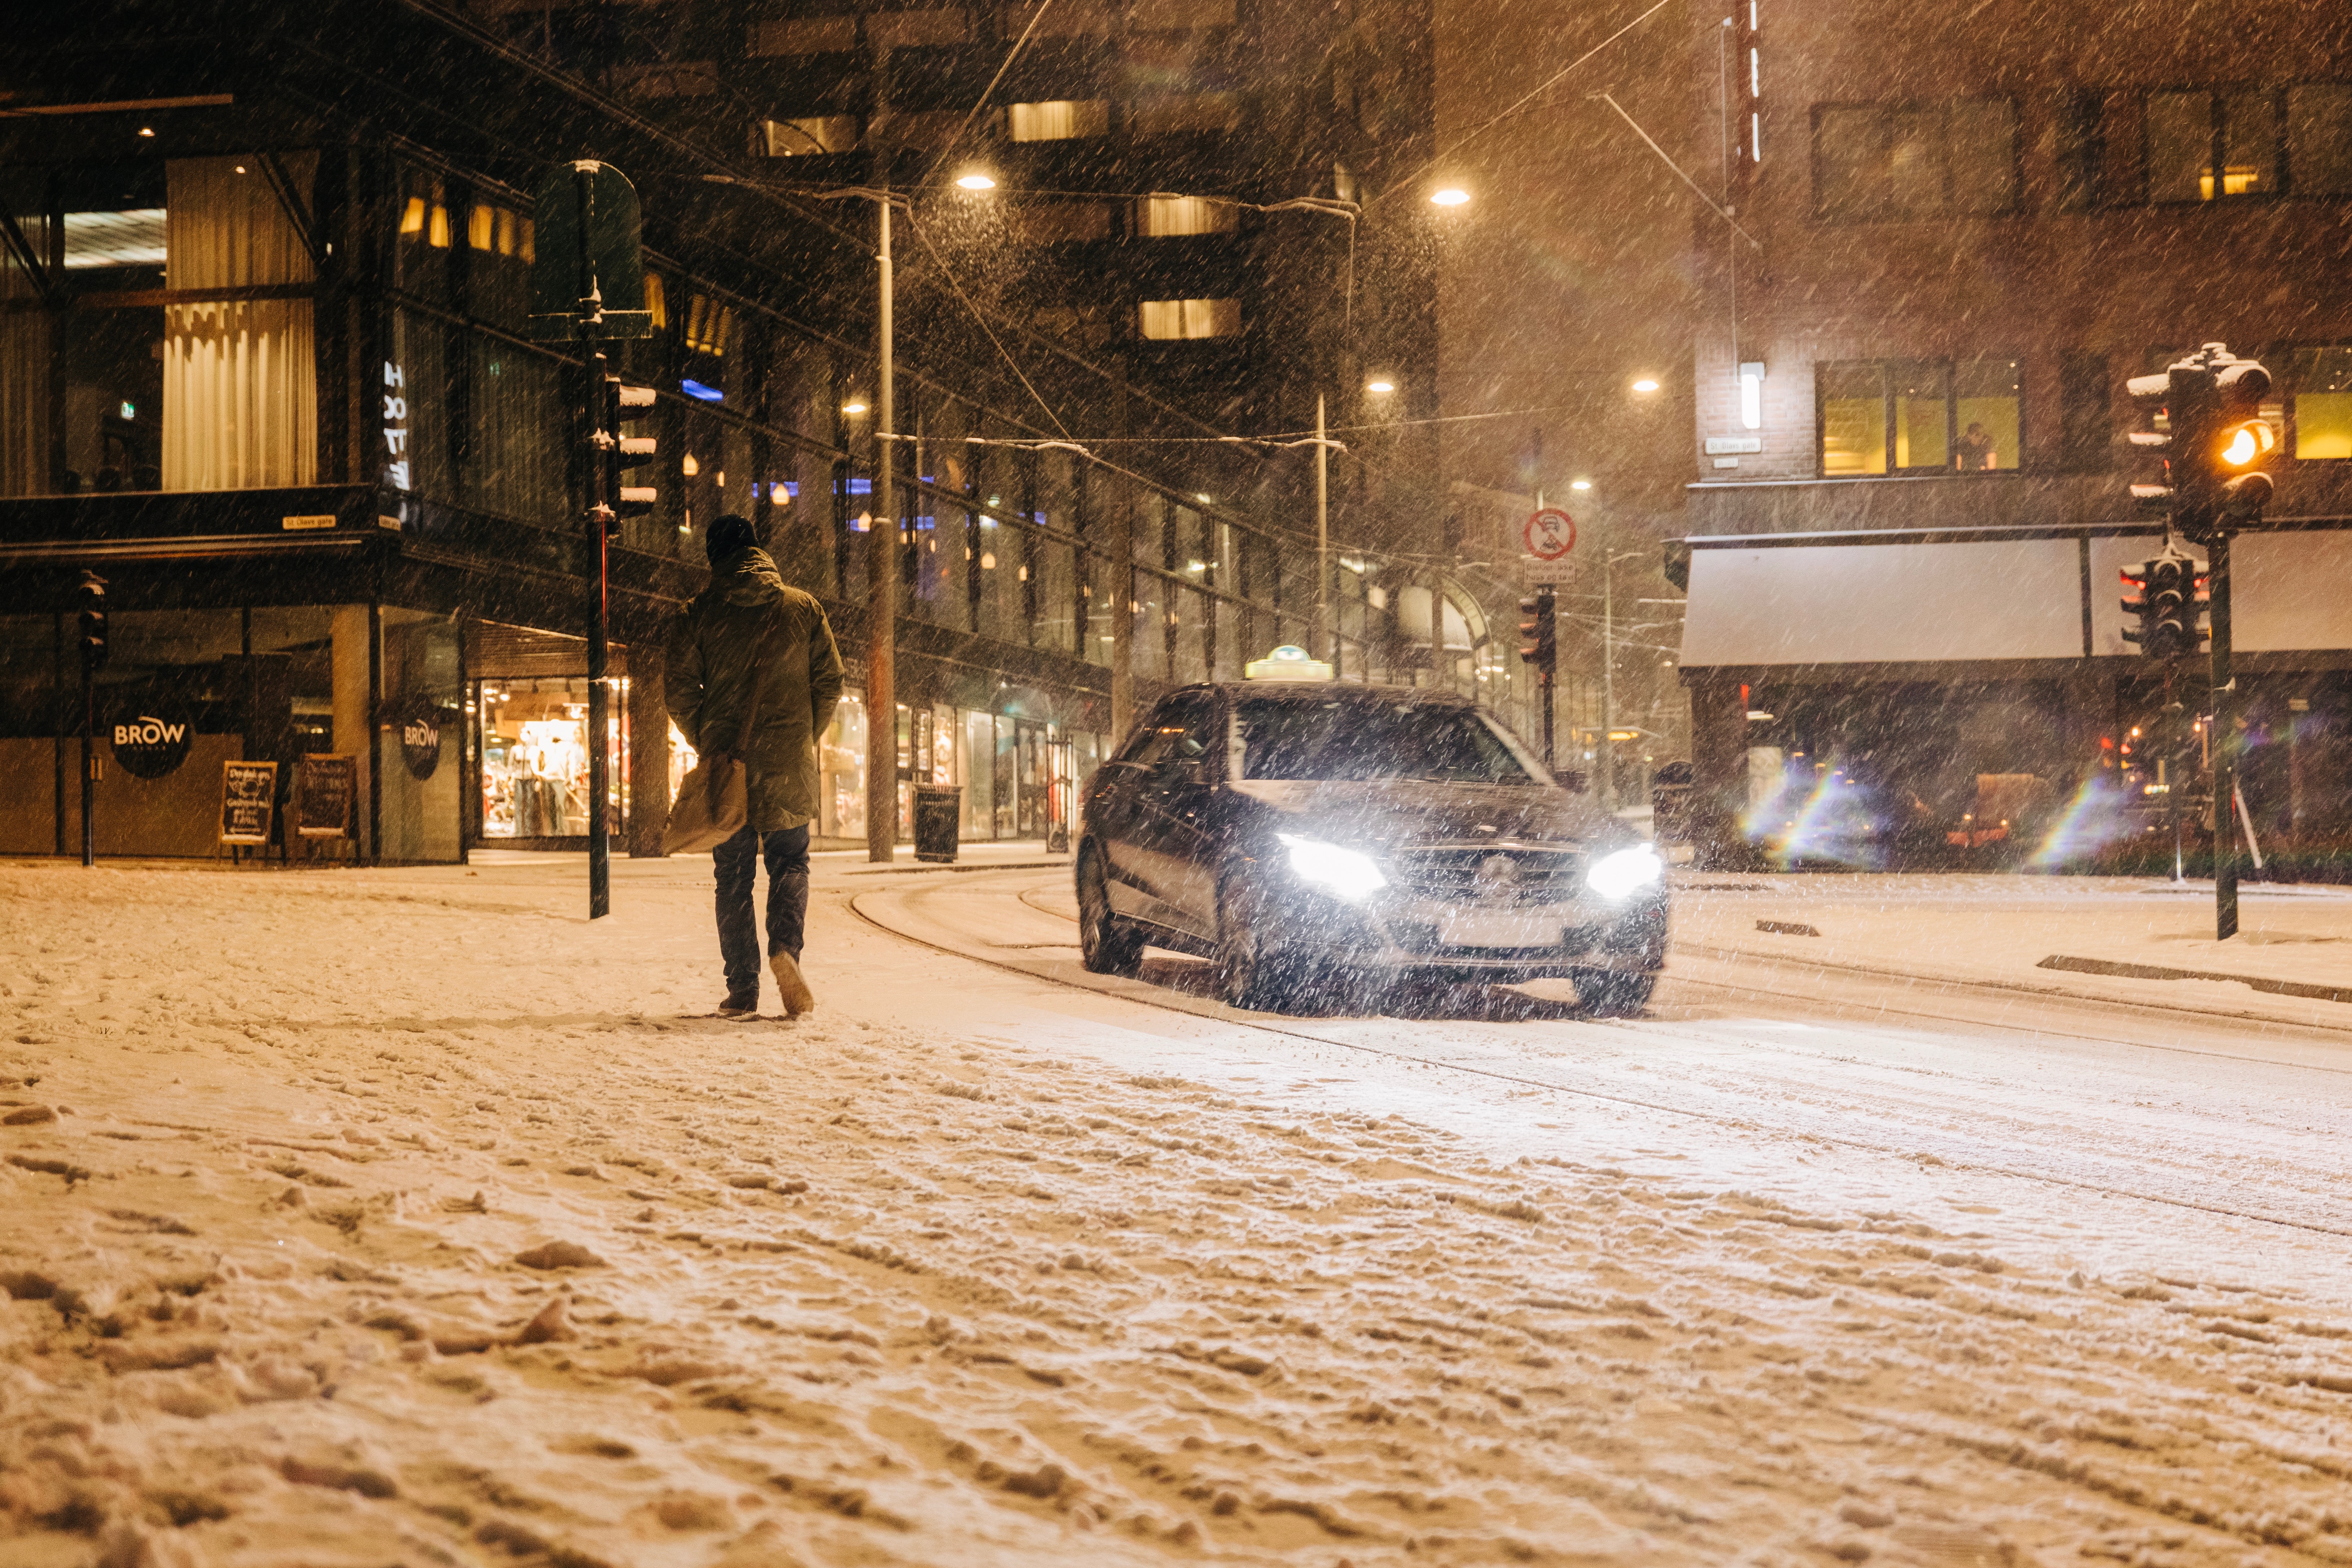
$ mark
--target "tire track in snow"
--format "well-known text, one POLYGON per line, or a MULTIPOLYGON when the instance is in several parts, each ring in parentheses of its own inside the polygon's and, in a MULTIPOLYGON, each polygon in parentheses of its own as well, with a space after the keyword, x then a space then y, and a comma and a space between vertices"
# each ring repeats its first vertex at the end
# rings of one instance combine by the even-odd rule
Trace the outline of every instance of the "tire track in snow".
MULTIPOLYGON (((926 937, 885 919, 866 904, 887 897, 905 902, 928 899, 946 887, 908 886, 852 892, 844 903, 855 916, 881 931, 940 952, 1055 984, 1273 1035, 1537 1090, 1697 1119, 1751 1134, 1777 1131, 1755 1119, 1637 1095, 1575 1085, 1510 1071, 1364 1042, 1340 1034, 1270 1024, 1207 998, 1184 996, 1144 982, 1091 976, 1071 963, 990 956, 926 937)), ((2352 1238, 2352 1226, 2268 1212, 2252 1205, 2212 1202, 1959 1154, 1952 1158, 1937 1153, 1931 1157, 1956 1170, 2003 1176, 2317 1234, 2352 1238)), ((1815 1129, 1790 1127, 1776 1130, 1828 1145, 1910 1162, 1919 1161, 1922 1151, 1815 1129)), ((1591 1019, 1578 1021, 1636 1036, 1659 1032, 1652 1026, 1591 1019)), ((1069 916, 1030 897, 1034 888, 1017 891, 1016 902, 1059 920, 1069 916)), ((964 882, 951 890, 965 896, 983 891, 983 884, 964 882)), ((1972 1027, 2020 1033, 2018 1027, 1972 1023, 1972 1027)), ((1784 1002, 1803 1000, 1779 993, 1759 992, 1784 1002)), ((1786 1051, 1768 1044, 1750 1048, 1786 1051)))

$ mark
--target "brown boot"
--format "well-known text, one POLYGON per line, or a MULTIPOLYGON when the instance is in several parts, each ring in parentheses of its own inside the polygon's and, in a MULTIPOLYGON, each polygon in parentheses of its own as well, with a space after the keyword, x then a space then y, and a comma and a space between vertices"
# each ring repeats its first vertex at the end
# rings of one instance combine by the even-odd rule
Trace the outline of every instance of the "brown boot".
POLYGON ((770 962, 786 1016, 795 1017, 812 1010, 815 1004, 815 999, 794 957, 787 951, 780 950, 771 955, 770 962))

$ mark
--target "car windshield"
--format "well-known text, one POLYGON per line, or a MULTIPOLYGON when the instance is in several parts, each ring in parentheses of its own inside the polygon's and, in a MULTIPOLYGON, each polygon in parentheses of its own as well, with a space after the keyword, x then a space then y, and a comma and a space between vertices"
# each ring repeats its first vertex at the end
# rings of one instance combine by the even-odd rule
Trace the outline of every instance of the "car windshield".
POLYGON ((1324 703, 1244 698, 1235 704, 1235 726, 1243 749, 1241 776, 1247 779, 1336 781, 1413 780, 1535 786, 1542 781, 1538 768, 1500 727, 1474 709, 1434 706, 1393 706, 1347 699, 1324 703))

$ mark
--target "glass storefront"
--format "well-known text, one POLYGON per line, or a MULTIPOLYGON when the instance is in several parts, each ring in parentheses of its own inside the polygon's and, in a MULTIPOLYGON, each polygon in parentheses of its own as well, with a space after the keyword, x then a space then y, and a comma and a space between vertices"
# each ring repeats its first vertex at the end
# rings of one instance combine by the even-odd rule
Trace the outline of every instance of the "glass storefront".
MULTIPOLYGON (((586 838, 591 822, 589 681, 575 676, 486 681, 479 686, 481 836, 485 841, 586 838)), ((609 705, 607 725, 608 771, 607 825, 614 835, 625 831, 627 733, 626 704, 617 699, 609 705)), ((685 772, 677 759, 692 756, 673 735, 672 791, 685 772)))

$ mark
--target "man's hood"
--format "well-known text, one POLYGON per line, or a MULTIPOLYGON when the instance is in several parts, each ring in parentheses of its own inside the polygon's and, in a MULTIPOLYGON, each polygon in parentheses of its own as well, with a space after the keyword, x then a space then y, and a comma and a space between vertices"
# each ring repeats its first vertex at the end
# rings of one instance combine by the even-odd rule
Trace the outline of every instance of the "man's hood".
POLYGON ((772 602, 782 598, 786 586, 771 557, 762 549, 752 546, 713 564, 710 590, 728 604, 746 607, 772 602))

